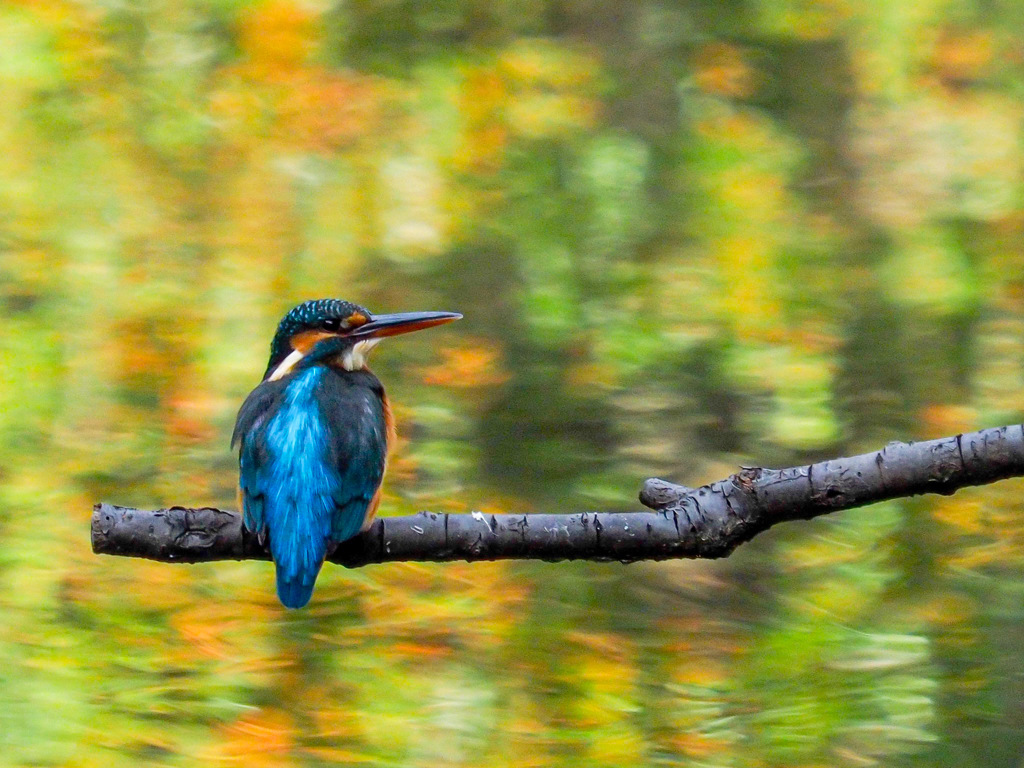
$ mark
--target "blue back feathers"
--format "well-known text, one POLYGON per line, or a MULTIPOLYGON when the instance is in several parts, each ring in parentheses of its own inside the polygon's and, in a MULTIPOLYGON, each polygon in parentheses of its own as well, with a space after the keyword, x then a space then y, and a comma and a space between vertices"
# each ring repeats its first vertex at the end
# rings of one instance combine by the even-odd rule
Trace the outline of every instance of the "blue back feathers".
POLYGON ((309 601, 317 576, 330 547, 359 533, 383 475, 387 447, 382 388, 379 381, 368 371, 342 372, 314 360, 277 381, 263 383, 250 394, 239 412, 233 441, 240 440, 240 483, 245 527, 269 539, 270 552, 276 565, 278 597, 287 608, 300 608, 309 601))

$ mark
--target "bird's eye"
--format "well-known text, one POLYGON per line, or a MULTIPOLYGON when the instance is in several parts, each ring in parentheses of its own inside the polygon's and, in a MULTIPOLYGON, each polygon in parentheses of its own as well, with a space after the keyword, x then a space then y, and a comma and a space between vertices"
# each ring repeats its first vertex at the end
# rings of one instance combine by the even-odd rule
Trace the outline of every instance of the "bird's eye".
POLYGON ((341 322, 339 318, 328 318, 322 321, 321 326, 324 330, 329 331, 336 331, 340 329, 341 322))

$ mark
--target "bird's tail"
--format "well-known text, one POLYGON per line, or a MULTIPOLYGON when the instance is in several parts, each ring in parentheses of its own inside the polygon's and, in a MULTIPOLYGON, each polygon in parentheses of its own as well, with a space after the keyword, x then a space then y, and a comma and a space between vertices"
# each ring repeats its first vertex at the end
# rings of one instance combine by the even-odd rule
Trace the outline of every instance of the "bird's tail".
POLYGON ((293 609, 304 607, 310 600, 319 571, 319 567, 311 571, 290 571, 279 563, 276 566, 276 581, 277 591, 280 601, 286 608, 293 609))
POLYGON ((278 531, 271 531, 270 550, 275 563, 277 592, 281 602, 287 609, 301 608, 309 602, 326 554, 327 544, 326 538, 305 526, 280 526, 278 531))

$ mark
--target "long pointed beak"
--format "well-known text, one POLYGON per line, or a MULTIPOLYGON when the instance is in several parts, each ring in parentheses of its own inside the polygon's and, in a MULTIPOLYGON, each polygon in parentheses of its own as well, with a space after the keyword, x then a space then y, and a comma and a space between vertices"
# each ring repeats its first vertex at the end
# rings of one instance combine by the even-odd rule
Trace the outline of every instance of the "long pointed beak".
POLYGON ((360 338, 380 338, 407 333, 448 323, 462 318, 462 314, 451 312, 438 312, 412 312, 376 315, 369 321, 352 332, 350 336, 360 338))

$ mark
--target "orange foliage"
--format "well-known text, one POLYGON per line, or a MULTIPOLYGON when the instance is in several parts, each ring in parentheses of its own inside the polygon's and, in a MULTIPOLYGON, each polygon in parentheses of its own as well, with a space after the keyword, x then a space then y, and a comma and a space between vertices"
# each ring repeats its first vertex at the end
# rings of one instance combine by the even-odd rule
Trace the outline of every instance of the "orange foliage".
POLYGON ((710 758, 727 750, 730 745, 721 740, 706 736, 699 733, 684 729, 680 729, 672 735, 670 742, 674 748, 686 755, 696 759, 705 759, 710 758))
POLYGON ((290 82, 282 95, 278 109, 278 136, 307 150, 325 152, 336 150, 352 143, 365 135, 378 121, 378 101, 376 91, 370 79, 336 75, 321 69, 309 70, 306 77, 290 82))
POLYGON ((198 604, 174 613, 171 618, 171 626, 178 631, 187 647, 200 655, 216 659, 230 659, 233 649, 224 636, 237 625, 238 621, 229 611, 226 616, 224 607, 216 603, 202 602, 198 604))
POLYGON ((474 387, 498 385, 508 380, 509 374, 499 368, 500 352, 492 347, 479 346, 443 347, 440 352, 443 362, 423 370, 422 379, 425 384, 454 387, 474 387))
POLYGON ((737 46, 725 43, 711 43, 700 49, 694 59, 696 84, 706 92, 733 98, 745 98, 752 94, 757 84, 755 74, 745 61, 742 52, 737 46))
POLYGON ((265 708, 244 715, 237 720, 218 729, 221 742, 201 757, 212 762, 226 762, 243 764, 249 768, 275 768, 292 765, 294 761, 288 756, 294 746, 296 725, 289 715, 279 710, 265 708))
POLYGON ((121 352, 117 371, 125 378, 135 375, 151 377, 155 372, 166 369, 169 363, 159 346, 159 341, 152 332, 152 327, 145 318, 122 319, 116 332, 117 348, 121 352))
POLYGON ((949 86, 960 86, 979 80, 987 75, 996 52, 995 41, 991 32, 987 30, 972 30, 968 31, 945 29, 939 35, 935 43, 930 62, 941 82, 949 86))
POLYGON ((936 403, 925 406, 920 412, 921 437, 925 439, 931 439, 976 429, 978 416, 976 410, 969 405, 961 404, 942 404, 936 403))
POLYGON ((168 434, 176 438, 198 441, 208 441, 216 438, 216 429, 211 421, 223 406, 219 399, 210 396, 194 378, 180 376, 175 378, 175 391, 167 396, 167 408, 169 412, 167 423, 168 434))

